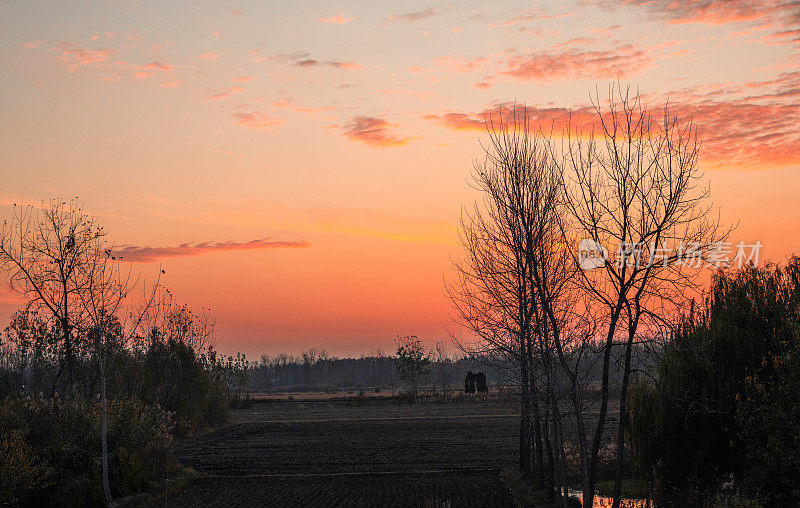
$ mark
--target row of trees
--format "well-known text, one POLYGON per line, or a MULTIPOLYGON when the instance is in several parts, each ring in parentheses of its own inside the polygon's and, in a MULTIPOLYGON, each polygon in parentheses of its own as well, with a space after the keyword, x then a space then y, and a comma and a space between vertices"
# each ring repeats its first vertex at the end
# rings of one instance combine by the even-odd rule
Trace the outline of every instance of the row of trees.
POLYGON ((680 119, 666 107, 655 113, 627 88, 611 86, 607 102, 593 96, 594 116, 582 125, 569 116, 559 139, 535 124, 524 105, 495 111, 487 120, 488 140, 484 161, 475 165, 472 184, 483 195, 473 208, 463 211, 460 232, 465 256, 456 263, 457 279, 446 287, 458 320, 467 332, 457 339, 461 348, 474 358, 504 358, 520 388, 519 460, 522 473, 567 502, 566 445, 575 446, 579 452, 584 507, 593 505, 601 447, 610 439, 617 447, 614 507, 619 506, 624 467, 627 398, 637 346, 661 336, 678 310, 684 307, 698 288, 698 267, 685 261, 688 245, 696 260, 703 259, 727 234, 710 215, 697 163, 699 144, 691 119, 680 119), (608 429, 613 406, 611 381, 619 378, 616 401, 620 415, 615 429, 608 429), (598 258, 581 257, 578 246, 589 245, 598 258), (616 259, 607 259, 608 249, 616 247, 616 259), (568 439, 567 426, 577 431, 568 439))
MULTIPOLYGON (((355 358, 340 358, 330 356, 326 351, 312 348, 302 351, 298 356, 282 353, 275 355, 262 355, 260 360, 248 362, 248 377, 253 390, 259 392, 282 391, 378 391, 385 390, 394 391, 400 388, 408 388, 412 391, 415 384, 417 393, 421 387, 429 388, 445 395, 462 388, 465 373, 480 366, 480 362, 460 354, 451 354, 443 342, 436 343, 433 348, 428 348, 415 336, 397 337, 397 349, 394 355, 385 354, 379 347, 372 353, 355 358)), ((505 370, 491 369, 487 373, 492 384, 506 383, 505 370)))

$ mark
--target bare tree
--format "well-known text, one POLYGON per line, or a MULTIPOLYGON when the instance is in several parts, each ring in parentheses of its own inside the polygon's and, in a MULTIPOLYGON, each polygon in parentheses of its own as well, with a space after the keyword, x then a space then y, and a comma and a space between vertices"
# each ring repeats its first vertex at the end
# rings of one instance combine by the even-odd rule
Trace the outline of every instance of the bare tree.
POLYGON ((435 346, 435 355, 434 357, 437 376, 443 394, 448 395, 450 391, 452 382, 452 359, 448 353, 447 346, 444 342, 437 342, 435 346))
POLYGON ((421 340, 413 336, 399 337, 396 339, 397 349, 395 364, 398 374, 411 390, 412 403, 418 403, 418 393, 421 383, 426 379, 430 372, 431 352, 426 350, 421 340))
POLYGON ((543 301, 554 303, 553 295, 536 292, 544 285, 549 286, 562 275, 553 272, 558 266, 554 258, 542 258, 544 250, 560 249, 561 230, 557 221, 558 207, 563 203, 560 180, 548 136, 531 132, 527 107, 515 105, 510 111, 497 110, 497 114, 487 119, 488 144, 484 162, 475 166, 472 185, 483 194, 483 199, 469 212, 462 213, 460 239, 465 252, 464 259, 455 264, 458 281, 446 288, 455 310, 455 318, 476 340, 457 340, 460 349, 474 358, 502 358, 511 369, 520 389, 520 419, 519 448, 520 468, 525 479, 531 476, 532 458, 535 463, 540 487, 544 484, 542 442, 543 437, 541 423, 546 421, 539 406, 540 395, 535 370, 542 367, 536 352, 537 336, 545 331, 545 317, 541 305, 543 301))
POLYGON ((594 270, 579 270, 578 285, 590 299, 589 306, 601 315, 602 377, 600 411, 588 452, 584 483, 584 506, 592 506, 598 455, 607 415, 612 348, 622 346, 623 368, 617 435, 617 470, 613 506, 619 506, 623 467, 627 389, 630 381, 632 348, 635 340, 647 327, 648 322, 655 323, 683 304, 696 288, 699 263, 718 247, 728 234, 710 214, 710 205, 705 204, 709 189, 700 185, 701 174, 697 165, 699 146, 696 130, 690 119, 681 121, 666 104, 660 114, 654 115, 628 87, 611 85, 606 107, 597 95, 593 99, 599 132, 568 128, 562 162, 568 207, 577 236, 591 242, 599 249, 617 248, 616 259, 601 261, 594 270))
POLYGON ((109 360, 124 350, 131 334, 138 333, 142 318, 156 300, 158 283, 136 303, 128 300, 138 283, 129 270, 121 271, 119 261, 113 257, 102 226, 75 201, 50 200, 49 206, 43 203, 39 208, 16 206, 13 220, 4 222, 0 242, 0 266, 8 272, 11 288, 27 299, 26 312, 44 316, 56 327, 63 350, 59 371, 54 378, 52 392, 65 365, 69 374, 69 394, 74 395, 74 365, 76 345, 86 346, 92 353, 101 382, 101 428, 103 487, 107 501, 111 501, 108 466, 106 385, 109 360))
POLYGON ((39 208, 14 204, 14 218, 4 221, 0 235, 0 268, 8 274, 10 289, 20 294, 27 301, 26 310, 34 310, 49 316, 59 328, 61 345, 63 352, 60 367, 53 384, 52 391, 56 390, 56 383, 66 365, 69 377, 69 393, 74 395, 74 376, 76 341, 75 330, 80 327, 84 316, 80 295, 85 283, 79 268, 98 254, 94 249, 98 238, 102 238, 106 234, 93 217, 83 212, 77 201, 64 202, 52 199, 49 204, 41 203, 39 208))
POLYGON ((140 326, 150 309, 158 307, 159 288, 158 279, 150 289, 142 285, 143 292, 142 297, 135 301, 130 297, 139 284, 139 277, 134 277, 130 268, 123 270, 120 262, 111 256, 111 250, 102 236, 96 236, 89 245, 93 256, 87 256, 77 268, 81 282, 82 290, 78 293, 82 306, 83 318, 80 331, 87 338, 94 357, 94 361, 100 380, 102 468, 102 480, 105 497, 109 503, 112 499, 109 483, 108 449, 107 442, 107 402, 106 389, 110 364, 123 352, 134 335, 141 335, 140 326))

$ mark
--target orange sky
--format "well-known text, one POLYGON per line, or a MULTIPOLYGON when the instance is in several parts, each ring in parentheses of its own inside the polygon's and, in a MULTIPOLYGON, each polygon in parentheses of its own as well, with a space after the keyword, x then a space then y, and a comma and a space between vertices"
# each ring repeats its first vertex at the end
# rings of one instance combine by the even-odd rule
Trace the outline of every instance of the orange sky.
MULTIPOLYGON (((732 239, 764 243, 764 257, 777 260, 800 250, 800 130, 799 7, 788 2, 702 1, 578 1, 554 7, 548 1, 522 10, 511 2, 403 3, 401 8, 374 2, 190 2, 121 1, 68 3, 0 0, 0 172, 0 213, 9 216, 11 202, 77 196, 101 218, 112 238, 146 274, 165 267, 165 282, 180 301, 211 308, 217 323, 220 349, 254 355, 322 346, 338 356, 390 348, 395 334, 417 334, 432 343, 446 338, 451 323, 442 281, 450 275, 460 209, 476 197, 466 183, 474 160, 480 155, 482 112, 512 101, 524 102, 541 122, 587 106, 589 93, 617 79, 636 85, 652 104, 668 100, 682 115, 694 117, 704 143, 700 158, 725 221, 740 224, 732 239)), ((16 304, 8 294, 0 295, 0 320, 4 323, 16 304)))

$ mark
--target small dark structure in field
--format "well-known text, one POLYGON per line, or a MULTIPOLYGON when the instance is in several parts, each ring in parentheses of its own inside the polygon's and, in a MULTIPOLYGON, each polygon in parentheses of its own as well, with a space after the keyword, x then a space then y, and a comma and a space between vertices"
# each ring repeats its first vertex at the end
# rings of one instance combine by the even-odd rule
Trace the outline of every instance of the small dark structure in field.
POLYGON ((486 378, 484 372, 479 372, 475 377, 475 381, 477 392, 483 394, 488 394, 488 388, 486 378))
POLYGON ((466 376, 464 386, 464 390, 466 394, 474 394, 476 387, 476 380, 477 376, 471 371, 469 371, 466 376))

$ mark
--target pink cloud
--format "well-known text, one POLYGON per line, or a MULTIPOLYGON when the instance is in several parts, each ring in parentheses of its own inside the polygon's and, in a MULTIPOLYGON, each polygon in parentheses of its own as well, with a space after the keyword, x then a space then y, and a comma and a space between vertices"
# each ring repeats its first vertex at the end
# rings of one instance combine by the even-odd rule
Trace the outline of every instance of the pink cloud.
MULTIPOLYGON (((800 71, 783 73, 775 79, 738 85, 721 85, 701 87, 646 98, 653 107, 669 99, 670 109, 681 121, 692 120, 702 142, 699 162, 707 168, 765 169, 791 165, 800 165, 800 129, 800 108, 796 107, 800 94, 800 71)), ((597 117, 591 106, 585 105, 571 109, 556 107, 542 108, 528 105, 526 112, 532 128, 548 131, 553 127, 558 133, 563 129, 571 112, 572 128, 581 129, 597 125, 597 117)), ((424 118, 452 130, 486 130, 485 120, 501 115, 509 121, 515 104, 503 103, 479 112, 447 112, 425 115, 424 118)), ((660 112, 652 110, 657 117, 660 112)))
POLYGON ((572 16, 572 13, 561 13, 553 14, 541 8, 537 8, 526 11, 522 11, 510 18, 500 21, 493 22, 488 24, 484 28, 488 29, 508 27, 517 25, 524 22, 546 20, 572 16))
POLYGON ((268 57, 262 54, 260 50, 256 49, 249 51, 249 55, 253 58, 253 63, 263 63, 271 60, 274 57, 268 57))
POLYGON ((271 127, 278 126, 284 123, 282 119, 271 118, 260 112, 254 111, 252 112, 242 112, 234 113, 233 115, 236 120, 235 125, 241 126, 253 130, 265 130, 271 127))
POLYGON ((136 77, 140 79, 147 79, 159 73, 168 74, 166 75, 173 74, 175 69, 171 64, 158 61, 153 62, 138 66, 137 69, 136 77))
POLYGON ((405 145, 411 138, 401 138, 391 133, 388 129, 395 126, 380 118, 361 116, 356 116, 345 127, 344 136, 352 140, 360 141, 374 147, 393 147, 405 145))
MULTIPOLYGON (((800 9, 796 0, 698 0, 686 1, 664 0, 620 0, 620 4, 637 6, 645 10, 650 14, 666 21, 671 24, 680 24, 699 23, 708 25, 741 24, 753 25, 758 24, 757 30, 770 28, 776 30, 774 37, 768 36, 761 40, 773 44, 800 44, 800 38, 790 35, 800 24, 800 9)), ((738 35, 747 35, 749 30, 739 30, 738 35)))
POLYGON ((212 101, 221 100, 229 97, 236 94, 247 90, 241 87, 235 86, 234 87, 230 87, 222 91, 207 97, 203 100, 208 101, 212 101))
POLYGON ((337 14, 329 18, 320 18, 316 20, 321 23, 339 24, 343 25, 350 21, 356 19, 352 17, 344 17, 341 13, 337 13, 337 14))
POLYGON ((437 13, 438 9, 434 7, 406 13, 399 14, 395 14, 387 16, 386 21, 416 21, 432 17, 437 13))
POLYGON ((166 258, 194 256, 216 252, 263 249, 284 248, 305 248, 311 245, 305 241, 279 241, 265 238, 244 242, 206 242, 193 244, 187 243, 171 247, 158 247, 126 245, 113 249, 112 256, 123 261, 142 263, 150 263, 166 258))
POLYGON ((330 111, 334 109, 334 108, 330 106, 326 107, 303 107, 296 105, 295 100, 291 98, 286 98, 278 101, 272 102, 270 105, 275 108, 290 108, 297 112, 308 113, 312 114, 321 112, 330 111))
POLYGON ((210 60, 212 61, 216 61, 220 56, 219 54, 212 52, 207 52, 197 56, 197 58, 210 60))
POLYGON ((500 73, 520 80, 544 82, 578 79, 596 79, 601 78, 622 79, 632 76, 652 64, 652 58, 642 50, 630 44, 611 49, 605 50, 587 50, 575 48, 536 51, 523 54, 510 54, 505 63, 505 69, 500 73))
POLYGON ((762 38, 762 42, 769 44, 795 44, 800 43, 800 30, 796 29, 791 30, 784 30, 771 34, 767 35, 762 38))
POLYGON ((61 43, 53 49, 61 52, 61 59, 70 62, 70 67, 73 71, 76 66, 86 66, 90 65, 97 66, 102 66, 108 63, 109 59, 117 50, 110 48, 91 50, 83 48, 77 47, 69 43, 61 43))
POLYGON ((776 2, 769 1, 737 0, 701 0, 686 2, 677 2, 673 0, 624 0, 620 3, 627 5, 636 5, 644 7, 653 13, 667 19, 673 24, 690 23, 721 24, 753 20, 763 17, 776 6, 776 2))
POLYGON ((239 76, 234 78, 234 81, 239 82, 250 82, 256 79, 258 77, 254 75, 249 75, 251 76, 239 76))
POLYGON ((38 40, 40 41, 36 41, 21 43, 18 45, 24 48, 32 49, 40 47, 45 42, 38 40))
POLYGON ((296 66, 305 67, 328 66, 339 69, 348 70, 357 70, 365 68, 361 65, 351 61, 325 60, 321 60, 310 58, 308 53, 298 53, 294 54, 276 55, 276 58, 292 61, 296 66))
POLYGON ((444 56, 433 60, 433 64, 450 72, 459 73, 468 73, 475 72, 489 63, 489 59, 484 57, 468 58, 464 58, 453 56, 444 56))
POLYGON ((354 62, 348 62, 328 61, 330 62, 325 62, 326 64, 336 68, 347 70, 359 70, 364 68, 363 66, 354 62))

